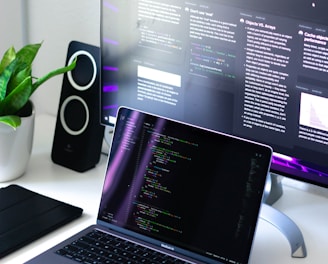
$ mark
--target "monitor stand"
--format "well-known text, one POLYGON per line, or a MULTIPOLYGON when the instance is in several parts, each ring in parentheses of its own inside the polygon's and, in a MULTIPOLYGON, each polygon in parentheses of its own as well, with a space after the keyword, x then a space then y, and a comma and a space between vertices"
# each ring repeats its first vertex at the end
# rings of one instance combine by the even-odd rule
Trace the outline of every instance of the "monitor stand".
POLYGON ((108 147, 110 147, 112 139, 114 128, 114 127, 109 126, 105 126, 104 135, 104 140, 106 143, 108 147))
POLYGON ((272 208, 272 204, 278 200, 283 194, 283 189, 280 178, 277 174, 269 173, 267 179, 266 186, 264 192, 264 196, 259 218, 271 224, 281 231, 282 233, 287 239, 291 247, 291 256, 295 258, 302 258, 306 257, 307 253, 305 244, 302 233, 297 224, 286 215, 273 207, 272 208))

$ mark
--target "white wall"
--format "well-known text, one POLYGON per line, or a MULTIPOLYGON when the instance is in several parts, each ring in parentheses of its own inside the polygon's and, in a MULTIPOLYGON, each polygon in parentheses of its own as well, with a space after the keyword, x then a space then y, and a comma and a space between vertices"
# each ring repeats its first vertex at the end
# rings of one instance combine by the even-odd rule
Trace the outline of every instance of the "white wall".
MULTIPOLYGON (((43 42, 42 46, 35 60, 33 67, 34 75, 39 77, 54 69, 65 65, 67 50, 70 41, 75 40, 98 46, 100 42, 100 0, 21 0, 25 1, 27 18, 26 29, 26 41, 30 43, 43 42)), ((34 93, 33 100, 37 109, 37 113, 49 113, 56 116, 58 107, 60 94, 62 83, 62 75, 53 78, 47 82, 34 93)))
POLYGON ((0 34, 0 56, 2 57, 3 53, 11 46, 14 45, 15 48, 18 49, 22 46, 22 39, 23 35, 22 30, 22 19, 21 0, 0 0, 0 23, 1 27, 0 34))

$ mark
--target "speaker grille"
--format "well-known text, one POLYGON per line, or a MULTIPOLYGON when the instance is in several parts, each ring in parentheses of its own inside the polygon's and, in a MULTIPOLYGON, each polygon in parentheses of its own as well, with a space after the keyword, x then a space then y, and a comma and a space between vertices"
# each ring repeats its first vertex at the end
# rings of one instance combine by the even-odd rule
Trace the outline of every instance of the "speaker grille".
POLYGON ((70 57, 68 64, 72 63, 75 58, 77 58, 77 61, 75 69, 67 73, 67 76, 70 83, 75 89, 83 91, 89 89, 94 83, 96 79, 97 73, 97 67, 96 62, 93 56, 88 52, 84 50, 80 50, 76 52, 70 57))

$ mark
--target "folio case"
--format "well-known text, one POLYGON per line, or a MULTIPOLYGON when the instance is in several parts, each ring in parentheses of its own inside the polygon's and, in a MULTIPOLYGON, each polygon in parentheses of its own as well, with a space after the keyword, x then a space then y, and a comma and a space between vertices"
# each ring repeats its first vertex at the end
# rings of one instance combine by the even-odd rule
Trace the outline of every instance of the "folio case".
POLYGON ((82 215, 83 210, 80 208, 51 198, 24 188, 18 185, 13 184, 0 189, 0 258, 1 258, 46 234, 75 219, 82 215))

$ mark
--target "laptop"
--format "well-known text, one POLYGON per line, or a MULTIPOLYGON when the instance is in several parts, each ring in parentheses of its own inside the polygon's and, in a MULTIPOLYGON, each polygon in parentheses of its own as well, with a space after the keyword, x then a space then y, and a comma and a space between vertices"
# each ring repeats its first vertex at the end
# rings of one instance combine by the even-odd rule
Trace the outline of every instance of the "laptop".
POLYGON ((272 149, 268 146, 233 136, 209 130, 122 106, 118 111, 106 172, 98 214, 96 223, 29 261, 29 264, 48 263, 158 263, 248 263, 257 222, 266 178, 271 161, 272 149))

